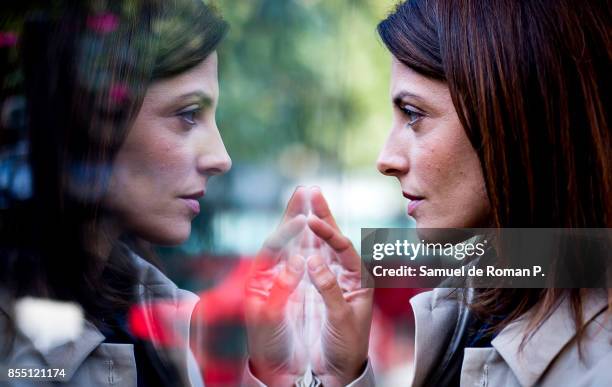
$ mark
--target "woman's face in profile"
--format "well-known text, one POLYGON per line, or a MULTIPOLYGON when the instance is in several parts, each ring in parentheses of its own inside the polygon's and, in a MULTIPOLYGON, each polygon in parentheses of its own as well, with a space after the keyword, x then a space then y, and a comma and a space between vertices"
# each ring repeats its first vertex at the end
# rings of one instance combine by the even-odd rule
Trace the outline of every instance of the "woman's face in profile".
POLYGON ((108 190, 102 202, 120 232, 129 232, 151 242, 161 244, 176 244, 187 240, 191 230, 191 221, 200 211, 198 200, 205 194, 207 181, 210 176, 228 171, 231 166, 231 160, 228 156, 215 121, 215 114, 218 98, 217 55, 213 53, 199 65, 174 77, 153 82, 146 92, 142 106, 116 157, 108 190))
POLYGON ((393 57, 392 65, 390 93, 393 106, 393 124, 385 145, 380 154, 377 164, 379 171, 385 175, 394 176, 399 180, 403 194, 409 200, 407 213, 415 219, 418 228, 486 227, 488 223, 489 203, 478 157, 467 136, 459 120, 453 105, 448 87, 445 83, 419 74, 393 57))

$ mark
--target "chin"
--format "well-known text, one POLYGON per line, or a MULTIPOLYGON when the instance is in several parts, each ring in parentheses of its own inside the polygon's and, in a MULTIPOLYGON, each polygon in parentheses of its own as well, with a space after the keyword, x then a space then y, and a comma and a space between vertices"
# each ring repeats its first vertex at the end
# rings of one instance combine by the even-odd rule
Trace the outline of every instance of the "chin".
POLYGON ((457 243, 467 239, 473 236, 473 228, 484 228, 483 222, 477 222, 478 217, 469 217, 471 216, 459 217, 454 216, 452 217, 433 217, 421 219, 415 219, 416 223, 417 234, 419 238, 431 242, 440 242, 457 243))
POLYGON ((445 234, 444 230, 435 225, 430 222, 421 221, 417 221, 415 227, 418 238, 427 242, 445 242, 445 234))
POLYGON ((444 228, 458 227, 460 226, 454 226, 451 222, 446 222, 442 219, 420 218, 422 219, 415 218, 415 228, 420 229, 444 228))
POLYGON ((184 242, 189 238, 191 231, 191 223, 189 222, 186 224, 177 224, 172 227, 166 227, 162 229, 156 230, 157 232, 144 236, 143 234, 142 238, 154 244, 166 246, 171 246, 178 245, 184 242))
POLYGON ((419 238, 429 243, 450 243, 454 244, 462 242, 474 236, 475 235, 474 230, 462 228, 417 228, 416 231, 419 238))

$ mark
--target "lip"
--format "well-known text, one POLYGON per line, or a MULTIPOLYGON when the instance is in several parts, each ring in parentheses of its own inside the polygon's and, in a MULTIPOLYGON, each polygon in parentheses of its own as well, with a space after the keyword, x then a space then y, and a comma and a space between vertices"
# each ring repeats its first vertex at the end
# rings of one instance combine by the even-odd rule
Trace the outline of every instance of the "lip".
POLYGON ((402 193, 404 197, 412 201, 415 200, 420 200, 424 199, 424 197, 411 194, 407 192, 403 191, 402 193))
POLYGON ((415 212, 419 205, 423 202, 424 198, 424 197, 419 196, 407 193, 408 192, 402 192, 404 197, 411 201, 408 203, 407 212, 409 216, 413 216, 415 212))
POLYGON ((200 213, 200 204, 198 200, 200 198, 204 196, 204 192, 205 191, 201 190, 190 194, 184 195, 179 197, 186 205, 190 210, 196 214, 196 215, 200 213))
POLYGON ((186 204, 188 208, 196 214, 199 214, 200 210, 200 205, 197 199, 183 198, 182 196, 180 199, 186 204))

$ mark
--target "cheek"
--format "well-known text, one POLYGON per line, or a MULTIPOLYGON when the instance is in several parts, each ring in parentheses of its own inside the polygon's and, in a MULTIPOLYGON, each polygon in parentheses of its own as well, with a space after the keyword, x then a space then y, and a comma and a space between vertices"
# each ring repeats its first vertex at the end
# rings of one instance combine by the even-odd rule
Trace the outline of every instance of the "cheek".
POLYGON ((140 146, 127 148, 124 157, 117 159, 116 167, 120 170, 120 183, 129 186, 138 191, 143 195, 152 194, 157 194, 177 189, 177 185, 188 169, 185 152, 177 142, 170 139, 159 138, 141 142, 140 146))
POLYGON ((190 165, 185 147, 180 141, 173 140, 171 136, 153 138, 140 136, 136 144, 133 138, 126 142, 118 154, 115 161, 110 185, 104 200, 105 207, 119 219, 125 230, 152 242, 163 244, 179 243, 189 235, 191 221, 188 210, 178 201, 177 196, 189 174, 190 165))
POLYGON ((432 135, 422 141, 414 148, 414 156, 412 161, 413 171, 419 178, 419 183, 426 191, 425 196, 438 195, 455 185, 455 180, 465 172, 463 170, 465 166, 461 159, 457 143, 442 135, 432 135))
POLYGON ((440 131, 440 136, 432 137, 418 151, 419 158, 418 165, 420 169, 421 182, 427 190, 426 194, 430 199, 432 206, 430 215, 439 221, 434 224, 444 227, 474 227, 482 224, 488 212, 488 200, 478 157, 462 128, 458 127, 445 131, 440 131))
POLYGON ((446 178, 449 183, 449 191, 455 194, 451 198, 460 202, 469 201, 473 201, 475 197, 482 200, 481 194, 484 188, 484 180, 482 176, 480 164, 477 154, 462 129, 460 134, 456 136, 449 146, 446 161, 447 168, 446 178))

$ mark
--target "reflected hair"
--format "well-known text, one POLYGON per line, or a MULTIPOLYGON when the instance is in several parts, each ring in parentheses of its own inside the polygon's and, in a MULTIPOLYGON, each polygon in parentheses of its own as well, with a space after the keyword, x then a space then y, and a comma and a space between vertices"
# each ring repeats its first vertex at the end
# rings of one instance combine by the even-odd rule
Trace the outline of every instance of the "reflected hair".
MULTIPOLYGON (((462 126, 479 158, 490 204, 492 227, 531 227, 604 228, 612 226, 612 206, 611 133, 609 128, 611 40, 610 31, 611 10, 606 1, 588 0, 577 5, 569 0, 484 1, 476 0, 410 0, 400 4, 377 28, 381 39, 394 57, 420 74, 446 83, 462 126)), ((531 309, 535 310, 529 319, 531 332, 545 320, 562 298, 569 296, 580 338, 582 301, 580 289, 488 289, 480 291, 471 308, 481 316, 507 316, 492 322, 494 332, 531 309)))
POLYGON ((101 201, 108 183, 114 159, 142 104, 146 90, 152 82, 182 73, 204 61, 217 48, 229 27, 212 6, 205 5, 201 0, 103 0, 99 1, 55 1, 29 7, 24 15, 19 39, 20 68, 23 80, 22 89, 26 102, 26 125, 33 194, 25 200, 16 201, 0 212, 0 280, 15 298, 28 295, 78 302, 92 321, 99 322, 98 316, 128 308, 133 300, 133 288, 137 280, 124 243, 133 248, 143 244, 129 236, 113 248, 109 257, 98 256, 91 248, 92 237, 104 232, 100 221, 104 212, 101 201))

